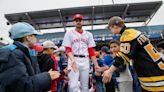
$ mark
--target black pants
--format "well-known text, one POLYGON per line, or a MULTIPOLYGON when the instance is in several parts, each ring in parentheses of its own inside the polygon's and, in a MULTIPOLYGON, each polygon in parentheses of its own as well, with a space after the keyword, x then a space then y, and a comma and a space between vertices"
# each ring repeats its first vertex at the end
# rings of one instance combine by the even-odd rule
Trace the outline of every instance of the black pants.
POLYGON ((113 80, 112 81, 112 78, 110 82, 105 84, 106 90, 106 92, 115 92, 115 84, 113 80))

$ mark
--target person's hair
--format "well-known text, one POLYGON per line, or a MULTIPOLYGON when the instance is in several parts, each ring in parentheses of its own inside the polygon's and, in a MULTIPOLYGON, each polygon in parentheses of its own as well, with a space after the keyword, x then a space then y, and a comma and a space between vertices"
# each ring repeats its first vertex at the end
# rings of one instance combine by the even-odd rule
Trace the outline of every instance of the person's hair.
POLYGON ((50 48, 44 48, 43 51, 45 51, 49 49, 50 48))
POLYGON ((108 28, 113 26, 124 27, 125 26, 124 21, 121 17, 115 16, 111 18, 110 17, 108 24, 108 28))
POLYGON ((24 37, 20 38, 12 39, 15 41, 24 42, 25 40, 25 38, 24 37))
MULTIPOLYGON (((14 41, 18 41, 23 42, 24 41, 23 38, 24 37, 20 38, 13 39, 14 41)), ((10 38, 12 34, 10 33, 12 32, 9 32, 9 36, 10 38)))
POLYGON ((111 40, 109 44, 109 49, 111 45, 112 44, 114 43, 120 46, 120 42, 117 40, 111 40))
MULTIPOLYGON (((25 40, 25 38, 26 36, 19 38, 12 39, 15 41, 17 41, 24 42, 25 40)), ((27 36, 31 36, 36 34, 32 34, 31 35, 27 35, 27 36)))

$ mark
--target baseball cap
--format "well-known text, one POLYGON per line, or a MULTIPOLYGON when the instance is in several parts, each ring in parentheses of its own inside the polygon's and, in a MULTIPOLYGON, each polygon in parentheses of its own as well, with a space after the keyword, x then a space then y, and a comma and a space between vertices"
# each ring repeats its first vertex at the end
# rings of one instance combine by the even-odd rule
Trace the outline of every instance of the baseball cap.
POLYGON ((48 40, 48 41, 43 42, 43 48, 54 48, 55 50, 59 48, 53 43, 53 42, 48 40))
POLYGON ((108 47, 107 46, 103 46, 100 51, 103 52, 111 53, 110 52, 110 51, 108 47))
POLYGON ((28 23, 24 22, 19 22, 17 23, 16 23, 13 25, 12 26, 9 30, 9 31, 11 34, 11 36, 9 36, 13 39, 21 38, 25 36, 34 34, 37 35, 41 35, 41 33, 40 33, 34 29, 34 27, 28 23))
POLYGON ((83 15, 79 14, 76 14, 73 16, 73 20, 77 19, 81 19, 82 20, 84 18, 83 15))

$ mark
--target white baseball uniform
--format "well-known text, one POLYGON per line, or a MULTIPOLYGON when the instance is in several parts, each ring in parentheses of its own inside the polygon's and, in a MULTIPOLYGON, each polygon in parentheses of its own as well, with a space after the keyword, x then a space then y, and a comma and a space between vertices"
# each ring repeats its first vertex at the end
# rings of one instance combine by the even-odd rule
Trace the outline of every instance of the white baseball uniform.
POLYGON ((64 37, 64 39, 62 45, 68 47, 70 47, 72 50, 73 55, 76 55, 75 58, 77 65, 79 71, 75 73, 72 68, 71 65, 71 63, 69 59, 68 62, 68 68, 72 70, 71 71, 68 76, 69 76, 70 80, 69 81, 69 92, 78 92, 79 89, 81 91, 79 92, 87 92, 89 91, 88 86, 89 72, 90 66, 89 61, 89 57, 88 48, 94 47, 96 46, 95 44, 95 40, 94 42, 93 36, 90 32, 86 31, 82 31, 84 32, 81 34, 75 30, 70 30, 72 31, 67 31, 64 37), (80 88, 79 88, 78 83, 80 77, 80 88), (78 55, 85 56, 86 57, 78 57, 78 55))

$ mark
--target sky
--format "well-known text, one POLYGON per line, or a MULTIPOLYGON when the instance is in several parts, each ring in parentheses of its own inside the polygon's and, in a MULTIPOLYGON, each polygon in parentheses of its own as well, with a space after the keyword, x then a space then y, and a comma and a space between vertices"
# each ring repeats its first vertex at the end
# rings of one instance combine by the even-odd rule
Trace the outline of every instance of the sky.
MULTIPOLYGON (((90 6, 97 5, 101 5, 112 4, 112 0, 12 0, 12 3, 11 0, 0 0, 0 35, 4 34, 2 35, 8 36, 7 32, 9 29, 11 27, 6 25, 7 20, 5 19, 4 14, 17 13, 23 12, 36 11, 46 10, 53 9, 68 8, 73 7, 90 6)), ((159 10, 158 10, 156 14, 150 22, 149 25, 163 25, 164 23, 164 16, 162 14, 164 11, 164 5, 162 5, 159 10)), ((156 1, 160 1, 158 0, 114 0, 114 4, 131 3, 145 2, 156 1)), ((51 29, 50 31, 46 30, 41 30, 43 33, 48 32, 53 32, 53 30, 57 30, 62 31, 65 29, 51 29)), ((104 26, 94 26, 94 29, 101 28, 105 28, 105 24, 104 26)), ((86 29, 88 28, 92 28, 90 27, 86 27, 86 29)), ((163 1, 164 1, 164 0, 160 0, 163 1)))

